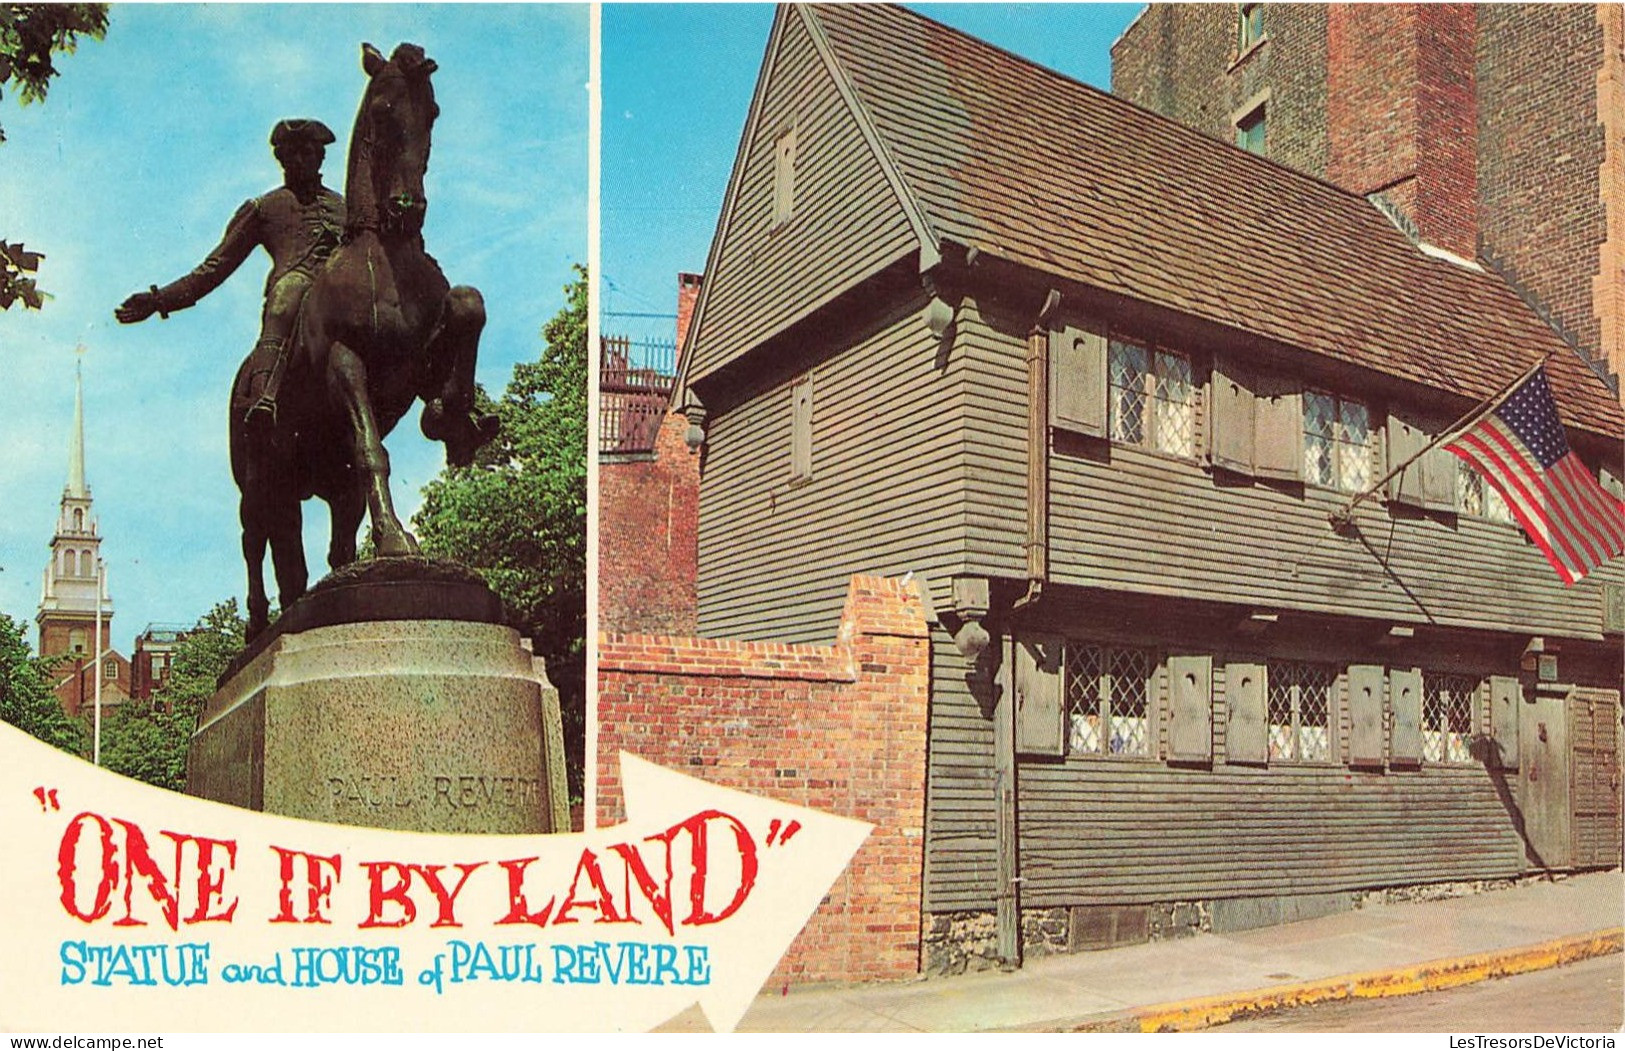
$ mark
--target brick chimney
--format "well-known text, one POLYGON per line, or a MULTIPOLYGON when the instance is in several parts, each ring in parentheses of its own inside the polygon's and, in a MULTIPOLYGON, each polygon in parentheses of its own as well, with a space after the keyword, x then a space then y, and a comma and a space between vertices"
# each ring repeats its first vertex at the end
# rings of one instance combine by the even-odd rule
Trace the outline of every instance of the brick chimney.
POLYGON ((1328 179, 1360 194, 1381 193, 1417 226, 1421 240, 1469 260, 1477 257, 1477 214, 1475 41, 1476 13, 1472 4, 1335 4, 1328 9, 1328 179))
POLYGON ((678 275, 677 319, 677 356, 680 367, 684 357, 689 337, 689 327, 703 281, 702 275, 680 271, 678 275))

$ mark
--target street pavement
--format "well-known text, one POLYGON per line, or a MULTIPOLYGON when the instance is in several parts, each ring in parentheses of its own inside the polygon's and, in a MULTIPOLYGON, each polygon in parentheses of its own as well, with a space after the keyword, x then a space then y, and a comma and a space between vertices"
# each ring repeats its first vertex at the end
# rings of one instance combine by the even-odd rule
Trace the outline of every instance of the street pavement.
MULTIPOLYGON (((738 1029, 759 1032, 1176 1031, 1199 1029, 1270 1009, 1351 998, 1401 995, 1560 966, 1573 961, 1620 953, 1625 915, 1625 882, 1616 868, 1438 901, 1373 906, 1295 923, 1221 935, 1206 934, 1115 949, 1033 959, 1020 970, 890 983, 815 987, 759 996, 738 1029)), ((709 1027, 695 1008, 668 1022, 667 1031, 704 1031, 709 1027)))
POLYGON ((1554 968, 1402 997, 1375 1000, 1351 999, 1273 1012, 1214 1027, 1210 1032, 1271 1033, 1454 1033, 1618 1033, 1625 1019, 1625 955, 1611 954, 1554 968))

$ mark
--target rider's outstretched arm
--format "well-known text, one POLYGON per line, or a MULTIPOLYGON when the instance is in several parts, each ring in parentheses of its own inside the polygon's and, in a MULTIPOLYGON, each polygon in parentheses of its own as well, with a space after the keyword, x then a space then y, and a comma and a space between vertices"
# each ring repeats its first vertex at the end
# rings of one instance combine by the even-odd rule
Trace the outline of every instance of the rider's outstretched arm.
POLYGON ((229 223, 220 243, 193 271, 166 286, 130 296, 115 312, 119 320, 128 323, 142 320, 156 312, 166 317, 170 312, 190 307, 226 280, 241 264, 261 241, 258 202, 251 200, 242 205, 229 223))

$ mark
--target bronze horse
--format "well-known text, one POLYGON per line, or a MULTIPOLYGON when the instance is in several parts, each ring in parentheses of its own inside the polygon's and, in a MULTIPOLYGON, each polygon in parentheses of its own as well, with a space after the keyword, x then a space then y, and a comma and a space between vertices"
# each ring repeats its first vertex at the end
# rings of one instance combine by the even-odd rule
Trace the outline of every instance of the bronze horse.
POLYGON ((244 365, 233 388, 230 446, 233 473, 241 494, 240 515, 249 582, 247 634, 251 640, 268 626, 269 605, 263 578, 264 553, 269 544, 283 610, 305 593, 308 580, 302 541, 301 501, 316 496, 329 503, 332 529, 327 561, 334 570, 355 560, 357 532, 364 514, 370 515, 374 547, 379 556, 414 555, 418 547, 395 513, 389 487, 389 461, 382 440, 419 397, 425 402, 420 425, 428 438, 445 442, 448 462, 465 466, 498 429, 495 417, 472 415, 476 354, 485 316, 482 295, 471 286, 452 287, 423 245, 424 189, 432 126, 438 113, 430 78, 436 66, 417 45, 401 44, 387 61, 371 44, 363 45, 363 66, 369 79, 352 132, 346 182, 347 217, 344 239, 308 289, 294 333, 274 427, 250 428, 243 418, 263 381, 244 365))

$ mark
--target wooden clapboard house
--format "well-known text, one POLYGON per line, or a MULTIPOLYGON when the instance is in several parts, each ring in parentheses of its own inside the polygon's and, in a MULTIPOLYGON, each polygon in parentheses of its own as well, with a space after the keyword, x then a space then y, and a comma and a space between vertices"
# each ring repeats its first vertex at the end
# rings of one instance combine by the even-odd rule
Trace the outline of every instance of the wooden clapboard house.
POLYGON ((1018 956, 1021 917, 1056 919, 1073 947, 1174 922, 1237 926, 1329 907, 1360 888, 1491 878, 1619 862, 1620 559, 1566 588, 1488 488, 1443 451, 1428 454, 1337 530, 1329 519, 1400 460, 1544 356, 1573 446, 1613 486, 1620 475, 1622 412, 1608 386, 1494 274, 1418 246, 1372 202, 1220 142, 899 8, 860 5, 779 9, 720 218, 678 397, 704 446, 699 535, 700 634, 807 642, 832 638, 852 573, 915 574, 934 606, 923 909, 933 917, 996 921, 999 956, 1018 956))

